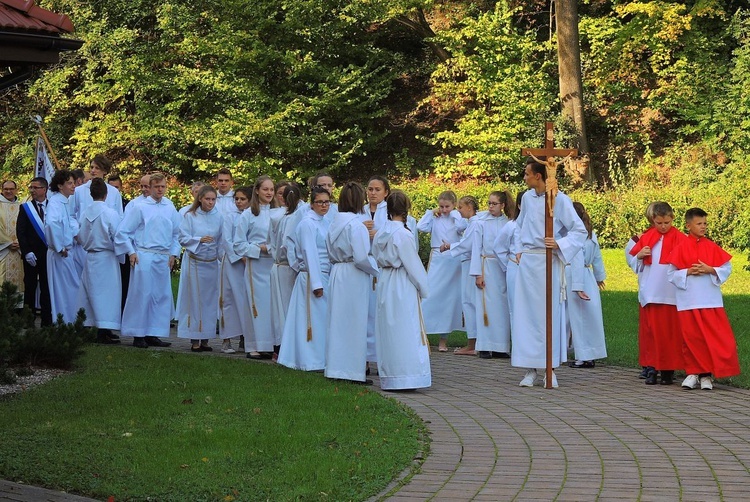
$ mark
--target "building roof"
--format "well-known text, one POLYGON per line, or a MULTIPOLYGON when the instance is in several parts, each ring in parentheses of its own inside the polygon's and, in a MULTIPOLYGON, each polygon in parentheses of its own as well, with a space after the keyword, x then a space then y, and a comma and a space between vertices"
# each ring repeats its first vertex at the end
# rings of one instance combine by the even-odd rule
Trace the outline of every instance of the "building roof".
POLYGON ((0 0, 0 29, 12 31, 42 32, 50 34, 71 33, 75 30, 72 22, 68 16, 63 14, 58 14, 35 5, 34 0, 0 0))

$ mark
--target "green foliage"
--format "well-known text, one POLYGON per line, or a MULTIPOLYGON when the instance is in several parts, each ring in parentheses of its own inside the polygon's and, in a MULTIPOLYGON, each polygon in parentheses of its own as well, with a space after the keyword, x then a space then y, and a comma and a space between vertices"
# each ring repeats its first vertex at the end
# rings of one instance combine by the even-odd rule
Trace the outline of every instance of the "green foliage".
POLYGON ((455 119, 453 127, 435 132, 429 140, 443 151, 434 161, 435 174, 445 179, 459 175, 476 177, 497 176, 506 177, 517 168, 521 147, 536 146, 541 124, 554 115, 555 85, 551 47, 537 43, 534 32, 521 31, 514 24, 515 10, 509 9, 504 2, 498 2, 494 11, 481 14, 475 19, 465 17, 459 28, 439 33, 437 39, 453 54, 452 58, 438 67, 432 77, 433 92, 421 105, 447 118, 455 119))
POLYGON ((60 314, 56 323, 48 327, 35 327, 32 316, 28 309, 21 310, 17 309, 22 300, 15 285, 5 281, 0 289, 0 374, 7 374, 8 365, 27 366, 25 365, 38 365, 66 369, 70 368, 75 360, 83 353, 82 349, 84 344, 94 340, 94 330, 83 326, 85 315, 83 308, 78 311, 75 323, 65 323, 60 314))

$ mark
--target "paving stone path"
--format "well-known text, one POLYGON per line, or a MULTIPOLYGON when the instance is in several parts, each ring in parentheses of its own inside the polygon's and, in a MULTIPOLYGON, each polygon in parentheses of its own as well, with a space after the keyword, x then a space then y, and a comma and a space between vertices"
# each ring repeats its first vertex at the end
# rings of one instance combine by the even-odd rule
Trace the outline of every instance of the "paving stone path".
MULTIPOLYGON (((750 391, 717 385, 713 391, 681 390, 679 383, 669 386, 647 386, 637 378, 637 370, 600 365, 593 369, 560 368, 557 373, 560 388, 547 390, 539 383, 532 389, 517 386, 525 371, 512 367, 506 359, 482 359, 443 353, 432 353, 433 387, 423 391, 385 394, 409 406, 426 422, 430 432, 430 451, 418 473, 406 481, 396 481, 374 500, 409 501, 438 500, 515 501, 745 501, 750 500, 750 391)), ((88 499, 0 481, 0 500, 23 501, 84 502, 88 499)), ((188 342, 172 338, 173 348, 152 350, 187 350, 188 342)))

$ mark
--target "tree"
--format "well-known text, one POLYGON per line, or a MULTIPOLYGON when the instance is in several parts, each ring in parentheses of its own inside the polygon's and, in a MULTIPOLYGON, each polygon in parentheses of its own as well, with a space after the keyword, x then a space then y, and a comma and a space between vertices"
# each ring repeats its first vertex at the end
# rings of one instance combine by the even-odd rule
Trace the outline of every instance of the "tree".
MULTIPOLYGON (((580 42, 579 37, 577 0, 555 0, 555 7, 557 34, 560 97, 562 106, 562 113, 575 124, 578 135, 578 149, 585 154, 589 152, 584 111, 583 88, 581 71, 580 42)), ((589 181, 593 180, 590 170, 587 176, 589 181)))

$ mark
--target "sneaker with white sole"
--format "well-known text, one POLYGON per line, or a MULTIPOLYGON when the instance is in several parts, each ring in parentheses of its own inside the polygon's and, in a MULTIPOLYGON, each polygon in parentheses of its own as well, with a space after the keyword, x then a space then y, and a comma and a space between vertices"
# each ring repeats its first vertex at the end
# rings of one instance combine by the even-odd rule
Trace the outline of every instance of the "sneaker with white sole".
POLYGON ((232 348, 231 344, 231 340, 226 340, 222 343, 222 347, 221 352, 227 354, 232 354, 236 352, 236 350, 232 348))
MULTIPOLYGON (((552 388, 558 388, 558 384, 555 372, 553 370, 552 375, 552 388)), ((546 375, 543 380, 543 384, 546 389, 546 375)))
POLYGON ((538 375, 536 369, 528 369, 524 377, 519 384, 519 386, 524 387, 533 387, 535 381, 538 375))
POLYGON ((700 380, 697 374, 689 374, 683 381, 681 385, 683 389, 697 389, 700 384, 700 380))
POLYGON ((705 376, 700 378, 700 388, 703 390, 711 390, 713 389, 712 378, 711 376, 705 376))

